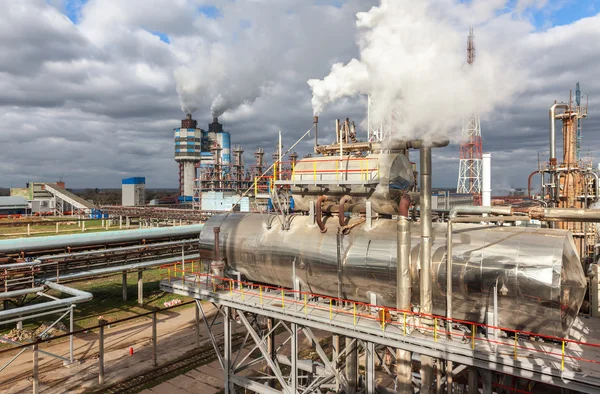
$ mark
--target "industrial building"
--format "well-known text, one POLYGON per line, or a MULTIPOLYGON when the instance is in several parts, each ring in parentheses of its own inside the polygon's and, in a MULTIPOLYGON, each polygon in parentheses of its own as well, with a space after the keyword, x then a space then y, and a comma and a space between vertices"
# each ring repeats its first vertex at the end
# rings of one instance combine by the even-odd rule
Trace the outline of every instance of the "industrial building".
POLYGON ((49 183, 39 182, 31 182, 27 183, 26 188, 11 188, 10 191, 11 196, 19 196, 25 198, 29 204, 31 214, 48 214, 61 215, 65 213, 71 213, 80 212, 86 214, 90 214, 92 209, 96 209, 96 206, 66 189, 65 183, 61 181, 49 183))
POLYGON ((145 177, 130 177, 122 180, 122 206, 138 206, 145 205, 145 177))
POLYGON ((10 197, 0 197, 0 217, 3 217, 13 215, 24 215, 28 214, 30 210, 28 202, 26 199, 20 196, 12 196, 10 197))

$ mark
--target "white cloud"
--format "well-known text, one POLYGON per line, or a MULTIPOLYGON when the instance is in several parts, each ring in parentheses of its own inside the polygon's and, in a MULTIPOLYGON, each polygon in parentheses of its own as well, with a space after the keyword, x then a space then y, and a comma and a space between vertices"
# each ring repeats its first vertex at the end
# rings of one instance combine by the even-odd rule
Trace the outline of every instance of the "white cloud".
MULTIPOLYGON (((176 187, 178 173, 173 159, 172 130, 182 116, 176 88, 175 70, 184 70, 192 85, 192 99, 199 104, 195 116, 202 126, 209 121, 211 104, 220 92, 231 108, 221 118, 232 134, 233 143, 243 144, 248 154, 259 145, 271 152, 278 129, 284 130, 284 144, 288 146, 309 127, 312 119, 311 93, 306 80, 325 78, 335 63, 346 64, 359 56, 355 13, 368 10, 379 1, 347 0, 341 8, 299 0, 233 2, 225 0, 214 2, 220 9, 220 16, 214 20, 196 11, 205 2, 193 0, 91 0, 81 7, 77 25, 67 19, 63 1, 27 0, 5 0, 0 15, 0 143, 3 152, 0 162, 0 186, 21 186, 26 180, 64 178, 70 187, 118 187, 121 177, 133 175, 147 176, 149 187, 176 187), (157 33, 167 34, 170 45, 158 39, 157 33)), ((590 95, 590 117, 584 125, 585 147, 599 148, 600 140, 593 131, 600 125, 593 115, 600 103, 595 98, 600 87, 595 68, 600 58, 600 16, 545 31, 534 31, 528 18, 498 17, 504 2, 476 0, 452 9, 445 8, 453 0, 439 0, 439 12, 448 11, 448 20, 464 24, 466 30, 444 40, 456 40, 457 58, 463 59, 467 21, 459 17, 466 14, 481 25, 475 26, 481 63, 485 63, 485 53, 503 53, 510 68, 523 68, 531 77, 507 82, 517 82, 522 93, 492 112, 483 122, 484 149, 495 152, 495 175, 505 168, 506 182, 523 185, 531 168, 535 167, 538 151, 547 150, 547 108, 554 99, 565 99, 577 80, 590 95)), ((321 138, 330 137, 334 118, 350 116, 359 122, 366 117, 364 97, 353 97, 329 105, 321 117, 321 138)), ((435 184, 452 186, 457 172, 457 147, 450 147, 437 153, 435 184)), ((426 59, 427 48, 415 48, 417 59, 426 59)), ((299 145, 301 155, 310 151, 310 141, 299 145)), ((537 7, 542 3, 522 0, 523 7, 537 7)), ((389 54, 382 53, 383 59, 392 59, 389 54)))

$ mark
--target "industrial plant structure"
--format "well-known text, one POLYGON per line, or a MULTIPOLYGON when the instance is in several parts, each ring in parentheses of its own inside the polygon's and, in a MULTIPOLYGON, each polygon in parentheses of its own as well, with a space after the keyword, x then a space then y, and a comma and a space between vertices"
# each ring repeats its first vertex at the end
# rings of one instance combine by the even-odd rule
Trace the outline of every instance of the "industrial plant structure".
MULTIPOLYGON (((238 385, 259 393, 291 392, 380 392, 377 375, 383 374, 394 380, 396 392, 412 392, 414 384, 424 393, 442 390, 453 391, 454 380, 467 366, 469 392, 494 392, 493 387, 512 375, 515 389, 523 379, 591 392, 600 387, 600 374, 591 363, 571 369, 565 358, 590 357, 591 348, 572 346, 582 351, 568 352, 563 345, 583 323, 577 318, 589 285, 569 229, 505 226, 536 218, 547 224, 558 220, 582 224, 600 220, 600 212, 556 208, 536 209, 519 213, 511 207, 454 206, 442 223, 440 217, 434 222, 431 204, 432 149, 448 146, 448 141, 425 142, 418 140, 373 142, 360 140, 351 121, 336 122, 334 143, 319 144, 318 117, 314 117, 315 156, 297 160, 290 179, 276 179, 271 193, 275 206, 274 214, 240 213, 213 216, 205 224, 200 235, 200 249, 213 254, 204 261, 205 271, 183 270, 160 282, 163 290, 211 301, 223 314, 224 347, 214 342, 224 373, 225 393, 234 393, 238 385), (232 321, 241 322, 260 354, 247 365, 233 352, 232 321), (299 359, 299 338, 302 334, 312 343, 319 361, 299 359), (314 329, 331 332, 333 353, 329 356, 315 340, 314 329), (412 148, 420 151, 420 178, 418 190, 408 153, 412 148), (279 353, 274 340, 276 327, 284 328, 283 344, 289 343, 291 353, 279 353), (266 367, 257 375, 249 374, 246 368, 259 360, 266 367), (290 191, 295 201, 295 213, 286 208, 290 191), (380 365, 383 372, 376 372, 375 363, 380 365), (535 341, 548 343, 540 347, 535 341)), ((591 292, 598 293, 597 281, 591 292)), ((491 185, 484 179, 487 192, 491 185)), ((484 166, 490 167, 489 155, 484 166)))
POLYGON ((290 154, 290 161, 286 162, 279 160, 277 155, 273 156, 274 166, 269 166, 266 161, 264 149, 259 147, 253 152, 254 162, 247 170, 243 147, 238 144, 232 147, 230 134, 216 118, 208 126, 208 131, 198 128, 196 122, 189 113, 181 123, 181 127, 174 130, 175 136, 175 159, 180 165, 179 179, 180 189, 180 201, 184 203, 190 203, 195 210, 210 210, 215 206, 230 206, 229 200, 237 200, 234 196, 246 195, 254 199, 259 198, 268 199, 269 189, 274 186, 273 179, 290 178, 294 163, 299 156, 294 152, 290 154), (203 208, 202 199, 219 200, 216 205, 211 202, 203 208))
MULTIPOLYGON (((568 102, 555 103, 551 105, 549 112, 549 160, 539 164, 539 168, 529 176, 529 193, 531 197, 531 180, 538 173, 541 177, 541 192, 538 199, 545 206, 551 207, 581 209, 598 208, 597 204, 600 198, 600 185, 598 173, 593 167, 592 159, 583 159, 579 157, 582 126, 582 122, 588 115, 588 103, 582 104, 578 82, 575 103, 571 92, 568 102), (557 131, 555 127, 558 120, 562 123, 562 157, 557 157, 556 146, 557 131)), ((587 268, 588 264, 596 262, 597 227, 588 223, 563 221, 559 221, 551 224, 553 228, 568 230, 572 233, 577 246, 577 250, 587 268)))

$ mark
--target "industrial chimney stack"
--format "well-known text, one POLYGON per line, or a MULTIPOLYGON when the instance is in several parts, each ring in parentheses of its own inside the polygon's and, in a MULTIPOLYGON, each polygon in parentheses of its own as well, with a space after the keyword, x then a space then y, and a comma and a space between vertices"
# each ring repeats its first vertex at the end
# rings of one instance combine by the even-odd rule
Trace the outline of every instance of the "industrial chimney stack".
POLYGON ((187 114, 185 119, 181 120, 181 127, 174 129, 175 159, 179 164, 179 172, 180 194, 185 201, 192 199, 194 182, 196 175, 196 166, 201 160, 201 142, 202 134, 201 130, 197 128, 197 121, 193 119, 191 114, 187 114))

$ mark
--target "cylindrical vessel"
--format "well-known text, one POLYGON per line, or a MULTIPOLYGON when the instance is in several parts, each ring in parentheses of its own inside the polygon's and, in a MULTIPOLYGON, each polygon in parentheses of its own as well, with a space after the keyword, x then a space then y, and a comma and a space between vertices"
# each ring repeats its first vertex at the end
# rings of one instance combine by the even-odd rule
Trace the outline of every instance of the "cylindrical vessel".
MULTIPOLYGON (((493 287, 497 281, 500 292, 498 299, 499 323, 502 327, 561 337, 566 336, 582 304, 586 286, 586 280, 570 233, 563 230, 454 224, 453 243, 453 318, 483 323, 486 311, 493 310, 493 287)), ((213 226, 221 226, 220 246, 226 263, 251 281, 292 288, 294 270, 305 291, 337 297, 338 293, 337 234, 338 222, 330 218, 324 224, 331 230, 323 235, 307 216, 293 216, 289 230, 281 230, 281 226, 275 225, 276 217, 257 214, 231 214, 227 217, 214 215, 206 224, 201 234, 200 247, 211 251, 214 247, 213 226)), ((342 270, 342 296, 347 299, 368 302, 372 293, 376 294, 378 304, 394 308, 396 304, 396 262, 397 224, 395 220, 379 219, 369 230, 364 223, 356 226, 345 236, 341 246, 342 270)), ((444 316, 446 311, 446 223, 434 223, 432 235, 432 267, 433 314, 444 316)), ((412 223, 411 228, 411 253, 412 303, 419 305, 419 273, 420 225, 412 223)))

